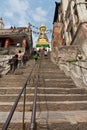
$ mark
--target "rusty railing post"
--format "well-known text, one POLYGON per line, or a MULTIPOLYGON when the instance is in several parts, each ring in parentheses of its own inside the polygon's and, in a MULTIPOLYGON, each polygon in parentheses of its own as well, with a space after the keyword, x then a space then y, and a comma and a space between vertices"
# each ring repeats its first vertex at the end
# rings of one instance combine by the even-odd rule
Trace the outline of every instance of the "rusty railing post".
POLYGON ((25 115, 25 108, 26 96, 26 86, 24 90, 24 94, 23 105, 23 115, 22 122, 23 120, 22 126, 22 130, 25 130, 25 121, 24 123, 25 115))

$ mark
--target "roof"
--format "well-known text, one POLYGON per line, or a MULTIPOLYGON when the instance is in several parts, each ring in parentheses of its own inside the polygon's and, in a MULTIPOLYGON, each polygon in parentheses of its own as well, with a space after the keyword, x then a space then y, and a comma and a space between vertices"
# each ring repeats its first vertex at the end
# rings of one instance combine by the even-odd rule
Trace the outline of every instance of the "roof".
POLYGON ((23 36, 27 36, 27 34, 25 33, 11 33, 13 34, 9 33, 7 34, 0 34, 0 37, 4 37, 2 38, 7 37, 16 37, 14 36, 18 37, 23 36))
POLYGON ((0 35, 3 35, 14 34, 22 32, 29 32, 29 28, 27 27, 21 27, 15 28, 17 27, 12 27, 8 29, 0 29, 0 35))
POLYGON ((0 38, 11 37, 9 38, 18 37, 24 37, 22 36, 28 37, 28 33, 32 33, 30 32, 28 27, 21 27, 15 28, 17 27, 12 27, 8 29, 0 29, 0 38))

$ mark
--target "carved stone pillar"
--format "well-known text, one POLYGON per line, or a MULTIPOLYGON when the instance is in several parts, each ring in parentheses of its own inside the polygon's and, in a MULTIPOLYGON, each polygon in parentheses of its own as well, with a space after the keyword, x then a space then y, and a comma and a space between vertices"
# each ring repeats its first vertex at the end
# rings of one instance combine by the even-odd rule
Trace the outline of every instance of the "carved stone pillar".
POLYGON ((8 37, 5 42, 5 48, 8 48, 10 43, 10 39, 8 37))
POLYGON ((26 38, 23 38, 22 45, 22 47, 26 48, 26 38))

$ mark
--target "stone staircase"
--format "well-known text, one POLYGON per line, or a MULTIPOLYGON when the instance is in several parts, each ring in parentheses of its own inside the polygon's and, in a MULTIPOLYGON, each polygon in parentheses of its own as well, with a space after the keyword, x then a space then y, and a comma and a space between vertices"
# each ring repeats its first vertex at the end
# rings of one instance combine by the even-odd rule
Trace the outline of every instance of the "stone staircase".
MULTIPOLYGON (((12 106, 24 84, 31 70, 33 63, 34 65, 34 60, 30 60, 25 67, 21 67, 23 68, 17 70, 13 73, 8 73, 7 75, 3 75, 2 79, 1 77, 0 80, 0 130, 2 130, 3 122, 4 124, 10 111, 12 106)), ((23 94, 22 96, 19 103, 15 113, 14 114, 12 121, 8 130, 22 130, 22 117, 23 113, 22 115, 23 107, 23 94)), ((31 115, 30 106, 27 104, 28 107, 26 108, 27 110, 26 114, 28 114, 25 120, 27 121, 25 122, 29 122, 29 121, 31 117, 31 115)), ((28 92, 30 93, 30 88, 27 88, 27 97, 29 98, 30 95, 29 96, 28 92)), ((32 104, 32 102, 29 103, 32 104)), ((30 87, 29 85, 28 87, 30 87)))
MULTIPOLYGON (((49 60, 49 59, 45 58, 41 61, 40 76, 38 89, 37 100, 37 104, 36 109, 37 111, 36 116, 37 130, 86 130, 87 128, 87 91, 85 88, 77 87, 74 83, 71 78, 66 76, 63 71, 62 71, 54 64, 49 60)), ((25 69, 19 70, 23 72, 18 75, 17 73, 13 74, 6 75, 0 79, 0 130, 2 129, 2 126, 5 121, 12 106, 23 84, 31 69, 34 62, 35 61, 31 60, 25 69)), ((9 130, 22 130, 22 120, 23 100, 23 94, 22 96, 19 103, 15 113, 14 114, 12 121, 10 125, 9 130)), ((31 118, 32 106, 34 91, 34 85, 32 81, 31 86, 27 86, 27 92, 26 90, 27 95, 26 100, 26 114, 25 118, 26 124, 26 130, 28 129, 30 120, 31 118)))
MULTIPOLYGON (((45 97, 44 101, 44 105, 43 103, 41 104, 40 102, 40 111, 45 111, 43 112, 42 112, 45 116, 41 118, 40 117, 41 124, 38 128, 38 130, 40 129, 41 130, 62 130, 86 130, 87 128, 87 91, 86 89, 80 87, 76 87, 76 86, 72 80, 71 78, 66 76, 63 71, 60 70, 57 66, 50 62, 50 60, 45 59, 42 63, 41 74, 44 80, 44 83, 43 88, 41 84, 40 88, 42 87, 45 94, 44 97, 45 97), (48 125, 44 128, 42 128, 43 125, 43 119, 47 119, 44 122, 48 125), (44 106, 45 104, 45 108, 44 106)), ((40 99, 38 100, 42 101, 41 98, 43 97, 39 96, 40 99)), ((39 91, 40 94, 43 92, 39 91)))

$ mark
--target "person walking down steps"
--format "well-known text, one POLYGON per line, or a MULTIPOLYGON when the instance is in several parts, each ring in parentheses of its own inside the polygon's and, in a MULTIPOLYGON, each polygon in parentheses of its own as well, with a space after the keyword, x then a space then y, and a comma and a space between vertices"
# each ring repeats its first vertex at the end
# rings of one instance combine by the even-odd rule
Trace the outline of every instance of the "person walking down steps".
POLYGON ((21 50, 19 50, 18 55, 18 67, 19 69, 21 65, 22 67, 22 60, 23 56, 21 50))
POLYGON ((10 66, 10 72, 14 72, 16 69, 18 65, 18 55, 16 54, 15 56, 10 59, 8 63, 10 66))
POLYGON ((37 52, 35 50, 34 54, 34 58, 36 62, 37 61, 39 56, 37 52))

